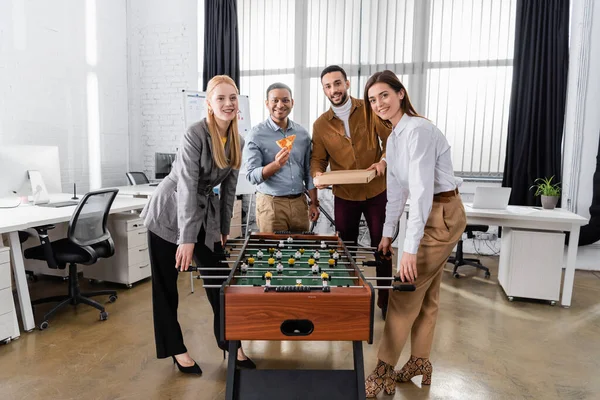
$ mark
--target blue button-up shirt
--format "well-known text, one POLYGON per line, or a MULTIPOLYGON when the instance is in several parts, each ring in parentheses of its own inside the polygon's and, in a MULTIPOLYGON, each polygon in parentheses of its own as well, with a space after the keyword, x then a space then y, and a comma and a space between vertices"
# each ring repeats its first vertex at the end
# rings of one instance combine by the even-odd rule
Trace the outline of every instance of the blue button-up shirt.
POLYGON ((288 119, 288 125, 285 131, 269 118, 253 127, 249 134, 245 139, 245 144, 243 152, 243 163, 248 181, 257 186, 257 190, 262 193, 274 196, 284 196, 302 193, 305 188, 309 190, 314 188, 313 181, 310 175, 311 140, 306 129, 288 119), (294 134, 296 137, 288 161, 283 167, 267 180, 263 178, 263 167, 274 161, 277 153, 281 150, 276 141, 294 134))

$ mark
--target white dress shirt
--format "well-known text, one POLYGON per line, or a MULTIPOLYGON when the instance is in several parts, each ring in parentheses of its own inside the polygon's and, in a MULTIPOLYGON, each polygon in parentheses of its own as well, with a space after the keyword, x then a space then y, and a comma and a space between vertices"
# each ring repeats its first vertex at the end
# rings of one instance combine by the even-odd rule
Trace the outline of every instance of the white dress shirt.
POLYGON ((404 251, 413 254, 417 253, 432 206, 434 194, 454 190, 457 186, 457 182, 454 176, 450 148, 446 138, 438 128, 425 118, 411 117, 405 114, 394 128, 387 140, 386 160, 387 164, 387 194, 386 219, 383 232, 383 237, 392 237, 397 227, 409 196, 411 200, 408 224, 404 244, 404 251))

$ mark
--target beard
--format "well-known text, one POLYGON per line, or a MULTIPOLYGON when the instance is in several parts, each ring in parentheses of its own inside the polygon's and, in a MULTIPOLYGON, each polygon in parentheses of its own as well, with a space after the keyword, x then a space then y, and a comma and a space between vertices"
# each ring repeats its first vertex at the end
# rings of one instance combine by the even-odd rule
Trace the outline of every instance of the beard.
POLYGON ((337 106, 335 107, 342 105, 347 101, 348 97, 348 93, 346 91, 341 97, 340 101, 337 103, 335 103, 330 97, 329 99, 332 105, 337 106))

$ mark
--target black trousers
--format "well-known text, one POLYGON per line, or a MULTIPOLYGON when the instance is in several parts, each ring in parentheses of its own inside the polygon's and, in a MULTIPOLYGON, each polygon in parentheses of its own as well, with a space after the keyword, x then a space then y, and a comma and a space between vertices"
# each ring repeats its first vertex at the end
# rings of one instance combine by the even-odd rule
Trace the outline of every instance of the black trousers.
MULTIPOLYGON (((177 312, 179 299, 178 294, 177 281, 179 272, 175 267, 175 258, 178 245, 167 241, 148 230, 148 239, 150 259, 152 271, 152 293, 154 326, 157 357, 164 358, 187 352, 183 339, 182 331, 177 318, 177 312)), ((203 227, 198 236, 196 245, 194 249, 194 260, 199 268, 206 267, 228 267, 224 262, 223 248, 220 243, 215 243, 213 252, 204 244, 205 236, 205 231, 203 227)), ((220 341, 220 288, 205 288, 207 297, 213 310, 213 328, 218 347, 224 350, 228 350, 228 341, 220 341)), ((221 285, 225 279, 204 279, 204 285, 221 285)), ((227 271, 201 271, 201 275, 227 275, 227 271)))

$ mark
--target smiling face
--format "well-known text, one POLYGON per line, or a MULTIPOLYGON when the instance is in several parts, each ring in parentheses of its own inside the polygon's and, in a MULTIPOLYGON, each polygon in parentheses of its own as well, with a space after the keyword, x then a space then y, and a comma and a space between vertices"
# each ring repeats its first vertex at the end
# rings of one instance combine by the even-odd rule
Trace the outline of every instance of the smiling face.
POLYGON ((322 81, 323 90, 325 94, 330 101, 334 106, 341 106, 347 101, 348 97, 348 90, 350 86, 350 82, 344 78, 343 73, 338 71, 328 73, 323 76, 322 81))
POLYGON ((207 100, 209 109, 214 113, 214 117, 223 121, 230 121, 237 117, 238 109, 238 95, 235 87, 227 83, 220 83, 215 87, 207 100))
POLYGON ((268 98, 265 103, 274 122, 276 123, 285 121, 289 114, 291 113, 294 103, 290 93, 287 89, 277 88, 269 91, 268 98))
POLYGON ((396 93, 389 84, 381 82, 377 82, 371 86, 368 91, 368 99, 373 112, 382 119, 390 121, 395 126, 402 116, 401 103, 405 94, 403 89, 396 93))

